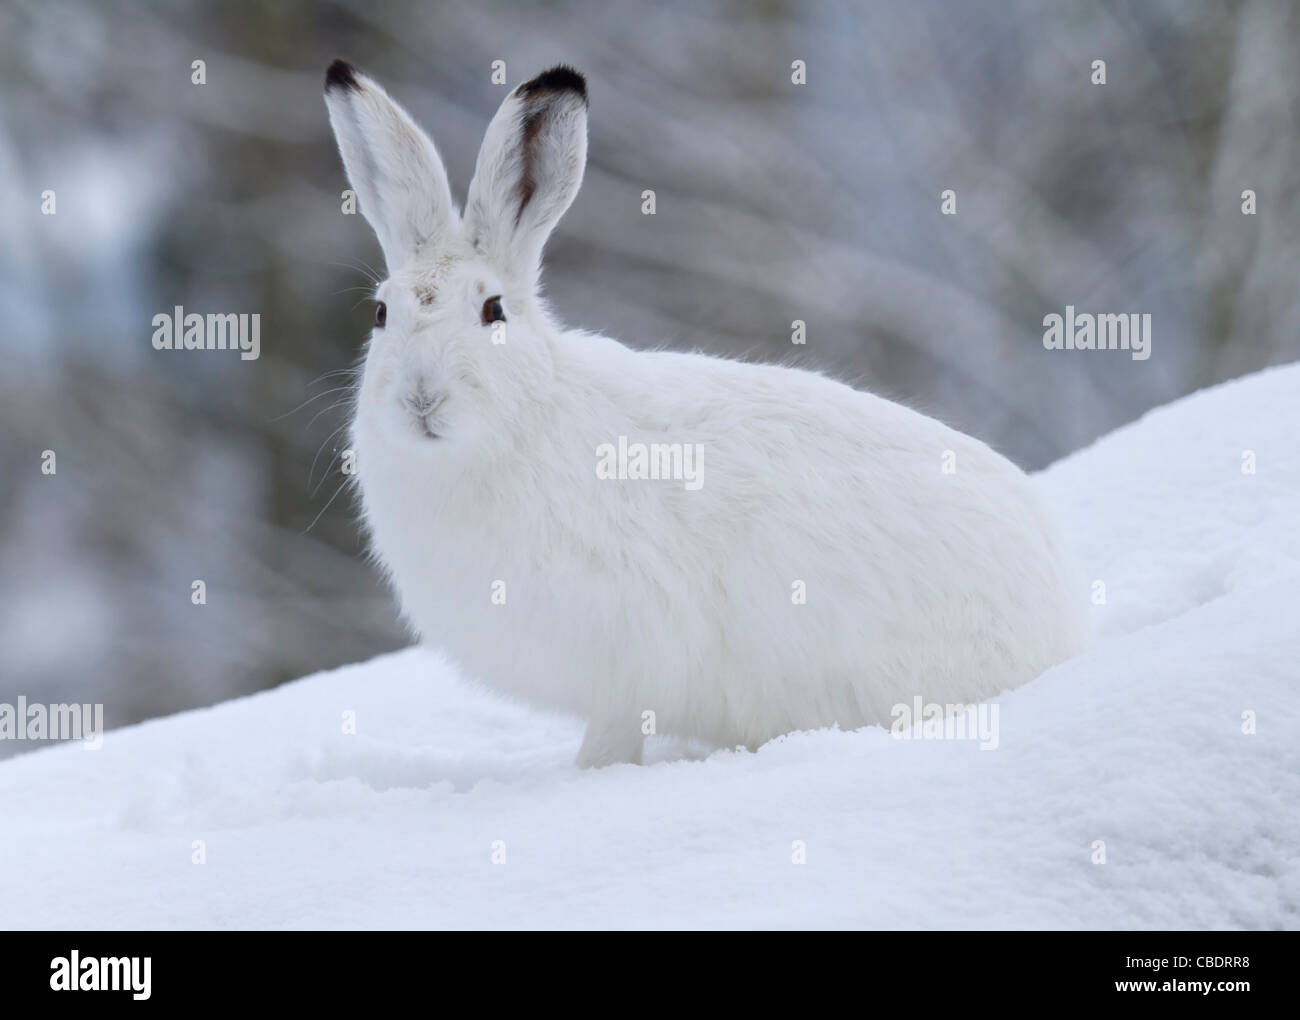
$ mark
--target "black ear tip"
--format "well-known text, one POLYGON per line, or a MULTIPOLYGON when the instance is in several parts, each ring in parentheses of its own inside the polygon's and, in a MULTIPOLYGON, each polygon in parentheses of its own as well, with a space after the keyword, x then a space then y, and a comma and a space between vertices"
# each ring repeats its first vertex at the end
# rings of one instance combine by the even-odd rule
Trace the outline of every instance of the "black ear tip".
POLYGON ((587 101, 586 83, 583 75, 568 65, 558 65, 543 72, 533 79, 518 87, 519 95, 527 95, 544 92, 571 92, 579 96, 585 105, 587 101))
POLYGON ((334 89, 340 89, 352 91, 360 91, 360 86, 357 76, 357 69, 347 62, 336 58, 328 67, 325 78, 325 91, 328 92, 334 89))

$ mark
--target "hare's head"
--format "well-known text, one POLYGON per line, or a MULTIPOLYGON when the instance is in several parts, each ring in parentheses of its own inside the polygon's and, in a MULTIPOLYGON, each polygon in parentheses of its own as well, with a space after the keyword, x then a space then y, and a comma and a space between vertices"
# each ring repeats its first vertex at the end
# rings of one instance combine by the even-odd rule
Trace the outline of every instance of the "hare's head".
POLYGON ((367 354, 358 405, 358 431, 372 430, 389 442, 433 449, 485 439, 517 417, 518 402, 548 383, 551 368, 545 315, 537 293, 542 249, 551 230, 573 200, 582 180, 586 156, 586 91, 583 77, 567 67, 556 67, 517 87, 508 95, 486 130, 463 216, 453 202, 445 169, 432 141, 378 84, 345 62, 335 60, 326 74, 325 100, 351 187, 383 250, 388 276, 377 288, 375 326, 367 354))

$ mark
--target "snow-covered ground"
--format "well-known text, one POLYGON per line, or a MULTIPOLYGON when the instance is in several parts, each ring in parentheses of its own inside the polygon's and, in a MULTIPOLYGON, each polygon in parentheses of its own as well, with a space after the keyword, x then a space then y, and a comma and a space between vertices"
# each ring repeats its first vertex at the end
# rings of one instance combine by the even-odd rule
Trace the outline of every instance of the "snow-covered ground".
POLYGON ((795 734, 750 753, 725 752, 694 761, 661 744, 647 765, 581 773, 570 764, 582 734, 579 722, 530 711, 469 686, 433 654, 416 649, 306 678, 270 692, 107 734, 101 751, 63 745, 0 762, 0 927, 868 926, 873 927, 1297 927, 1300 910, 1300 366, 1288 366, 1205 391, 1155 412, 1050 468, 1039 480, 1068 522, 1089 577, 1105 583, 1094 650, 999 699, 999 748, 986 752, 970 741, 897 740, 881 728, 795 734), (357 734, 342 733, 344 712, 355 712, 357 734), (1242 472, 1246 450, 1254 453, 1255 474, 1242 472))

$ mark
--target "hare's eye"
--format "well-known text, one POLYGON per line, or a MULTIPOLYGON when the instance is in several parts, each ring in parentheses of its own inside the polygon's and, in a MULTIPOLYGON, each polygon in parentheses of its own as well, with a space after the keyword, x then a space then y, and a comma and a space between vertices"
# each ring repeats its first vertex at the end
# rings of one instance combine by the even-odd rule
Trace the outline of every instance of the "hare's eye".
POLYGON ((376 308, 375 323, 377 327, 384 327, 386 323, 386 304, 382 301, 377 303, 376 308))
POLYGON ((485 300, 482 307, 481 318, 482 324, 486 326, 499 321, 506 322, 500 295, 496 295, 485 300))

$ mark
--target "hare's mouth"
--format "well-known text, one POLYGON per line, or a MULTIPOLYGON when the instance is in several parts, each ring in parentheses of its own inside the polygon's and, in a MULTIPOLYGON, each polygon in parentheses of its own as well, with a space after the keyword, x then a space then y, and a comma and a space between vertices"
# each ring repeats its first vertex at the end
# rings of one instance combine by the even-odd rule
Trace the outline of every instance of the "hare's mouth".
POLYGON ((435 415, 412 413, 410 419, 414 431, 419 438, 433 440, 440 439, 442 435, 441 430, 442 424, 435 415))
POLYGON ((414 430, 421 438, 436 439, 441 438, 441 422, 436 414, 445 399, 445 394, 429 395, 422 390, 405 398, 402 403, 404 408, 408 414, 414 430))

